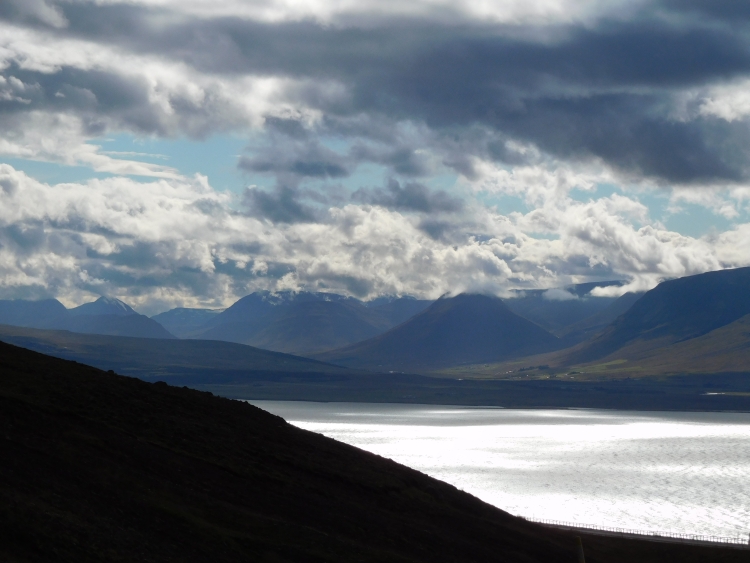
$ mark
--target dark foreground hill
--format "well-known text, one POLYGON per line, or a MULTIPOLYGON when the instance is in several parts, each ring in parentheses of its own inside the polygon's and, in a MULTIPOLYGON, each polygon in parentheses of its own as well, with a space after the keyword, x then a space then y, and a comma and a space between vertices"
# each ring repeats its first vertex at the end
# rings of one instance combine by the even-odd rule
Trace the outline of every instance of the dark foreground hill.
MULTIPOLYGON (((322 562, 576 562, 573 535, 543 528, 511 516, 441 482, 393 462, 297 428, 253 406, 187 389, 142 382, 0 343, 0 560, 11 562, 41 561, 78 562, 322 562)), ((588 563, 744 561, 745 551, 584 537, 588 563)))
POLYGON ((452 298, 441 298, 421 313, 391 330, 372 339, 316 356, 320 359, 345 366, 382 371, 419 371, 443 368, 457 365, 490 362, 542 352, 559 346, 558 339, 537 325, 515 314, 499 298, 472 294, 462 294, 452 298))

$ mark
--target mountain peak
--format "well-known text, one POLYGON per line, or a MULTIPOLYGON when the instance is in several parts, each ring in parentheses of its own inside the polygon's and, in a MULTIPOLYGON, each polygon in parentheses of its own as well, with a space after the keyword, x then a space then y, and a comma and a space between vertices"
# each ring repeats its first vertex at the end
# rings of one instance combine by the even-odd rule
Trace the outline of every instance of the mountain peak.
POLYGON ((69 313, 75 316, 82 315, 110 315, 125 316, 138 314, 130 306, 116 298, 103 296, 93 302, 87 303, 71 309, 70 308, 69 313))
POLYGON ((464 293, 453 297, 443 297, 409 320, 385 333, 368 340, 316 356, 320 359, 343 365, 380 371, 389 370, 407 371, 412 370, 428 370, 465 364, 490 362, 554 349, 558 344, 557 338, 533 323, 513 313, 499 297, 464 293))

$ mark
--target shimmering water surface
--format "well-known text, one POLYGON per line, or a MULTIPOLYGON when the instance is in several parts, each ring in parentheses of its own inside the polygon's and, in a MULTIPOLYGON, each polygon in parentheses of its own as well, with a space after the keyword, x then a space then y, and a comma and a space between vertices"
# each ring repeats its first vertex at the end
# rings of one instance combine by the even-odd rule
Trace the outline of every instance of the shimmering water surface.
POLYGON ((750 529, 750 413, 706 413, 636 412, 589 410, 525 410, 407 405, 251 401, 256 405, 300 426, 394 460, 449 483, 511 513, 532 518, 685 533, 746 537, 750 529))

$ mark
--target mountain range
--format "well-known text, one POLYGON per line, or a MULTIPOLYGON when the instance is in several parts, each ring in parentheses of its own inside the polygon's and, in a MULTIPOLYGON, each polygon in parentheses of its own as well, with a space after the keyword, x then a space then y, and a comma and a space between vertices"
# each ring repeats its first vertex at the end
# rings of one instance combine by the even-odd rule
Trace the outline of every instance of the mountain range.
POLYGON ((666 281, 644 294, 602 331, 590 339, 566 352, 560 360, 568 365, 594 363, 623 362, 641 362, 643 369, 660 370, 671 367, 673 371, 724 370, 748 371, 750 358, 750 268, 739 268, 712 272, 666 281))
POLYGON ((387 298, 368 303, 335 294, 302 292, 256 292, 241 299, 197 329, 189 333, 189 337, 211 340, 220 340, 251 345, 275 351, 304 355, 339 347, 373 337, 404 321, 432 303, 407 297, 387 298))
POLYGON ((352 373, 351 369, 331 365, 319 361, 227 342, 192 340, 142 338, 74 333, 69 331, 47 330, 0 325, 0 340, 12 344, 60 358, 77 361, 105 370, 114 370, 122 374, 152 381, 157 379, 184 385, 196 382, 231 383, 241 383, 253 378, 294 374, 304 377, 326 376, 352 373))
MULTIPOLYGON (((406 297, 382 297, 365 302, 349 297, 328 293, 292 292, 287 291, 274 293, 260 291, 250 294, 223 311, 195 309, 176 309, 151 317, 160 322, 178 337, 230 341, 297 355, 313 355, 361 342, 380 335, 410 319, 430 306, 434 302, 406 297)), ((514 292, 505 302, 512 311, 551 332, 562 330, 575 322, 603 312, 617 300, 613 297, 596 297, 591 295, 591 289, 621 284, 618 280, 607 282, 580 284, 557 290, 535 290, 514 292)), ((589 335, 584 330, 567 334, 564 343, 568 345, 575 344, 589 335)))
POLYGON ((0 300, 0 324, 32 328, 67 330, 80 333, 164 339, 176 338, 159 323, 137 312, 120 300, 103 296, 93 302, 69 309, 57 300, 52 299, 37 301, 15 300, 0 300))
POLYGON ((159 323, 172 334, 179 338, 187 338, 192 334, 197 332, 217 315, 223 311, 223 309, 184 308, 180 307, 169 310, 153 316, 150 318, 159 323))
POLYGON ((622 285, 622 281, 606 281, 602 282, 577 284, 561 288, 526 290, 515 290, 510 292, 510 297, 505 300, 506 304, 514 313, 535 323, 554 334, 603 311, 609 307, 618 298, 607 296, 596 296, 591 294, 593 289, 622 285))
POLYGON ((559 348, 559 339, 532 322, 517 315, 499 298, 482 295, 462 294, 452 298, 441 298, 420 313, 398 326, 374 338, 336 350, 316 355, 318 359, 345 366, 381 371, 422 371, 447 366, 485 362, 494 362, 510 357, 522 356, 559 348))
MULTIPOLYGON (((610 307, 626 309, 603 329, 594 330, 591 337, 577 345, 549 353, 485 366, 478 365, 465 369, 462 373, 485 376, 512 373, 544 377, 554 374, 563 374, 567 377, 639 377, 681 374, 750 373, 750 267, 717 271, 665 281, 655 288, 639 296, 624 296, 610 307)), ((568 330, 586 330, 586 324, 596 325, 601 318, 592 318, 572 326, 568 330)))
POLYGON ((605 357, 620 349, 637 344, 655 348, 690 340, 732 323, 750 313, 750 268, 739 268, 712 272, 666 281, 646 293, 599 335, 570 355, 571 361, 589 361, 605 357))
MULTIPOLYGON (((442 371, 490 374, 494 377, 535 366, 536 376, 563 372, 636 374, 746 370, 750 295, 750 267, 718 271, 666 281, 644 294, 627 293, 618 298, 591 296, 592 288, 621 282, 573 285, 562 289, 518 293, 510 299, 464 294, 431 302, 404 297, 382 298, 367 302, 334 294, 301 292, 257 292, 246 296, 225 310, 175 309, 148 319, 117 299, 102 298, 69 310, 56 300, 32 301, 0 301, 0 323, 20 327, 167 340, 175 337, 155 320, 160 319, 181 337, 200 342, 172 346, 185 352, 164 352, 172 358, 183 353, 201 369, 215 369, 215 360, 226 348, 212 341, 232 342, 266 350, 307 357, 348 368, 376 371, 424 373, 442 371), (198 350, 209 360, 207 365, 190 350, 198 350)), ((114 351, 121 344, 96 341, 97 356, 107 356, 107 345, 114 351)), ((5 337, 26 338, 16 329, 4 327, 5 337)), ((166 365, 150 353, 141 354, 159 366, 166 365)), ((188 370, 188 364, 170 364, 170 370, 188 370)), ((257 371, 257 357, 247 365, 257 371)), ((137 349, 123 344, 134 355, 137 349)))

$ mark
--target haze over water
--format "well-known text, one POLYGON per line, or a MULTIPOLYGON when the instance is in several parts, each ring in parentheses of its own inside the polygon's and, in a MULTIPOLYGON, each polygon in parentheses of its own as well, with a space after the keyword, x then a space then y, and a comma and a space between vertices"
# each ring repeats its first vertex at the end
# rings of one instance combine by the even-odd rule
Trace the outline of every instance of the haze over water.
POLYGON ((553 519, 579 523, 697 534, 746 537, 750 529, 750 413, 707 413, 637 412, 589 410, 521 410, 412 405, 252 401, 255 405, 285 418, 291 423, 394 460, 450 483, 510 513, 537 519, 553 519))

